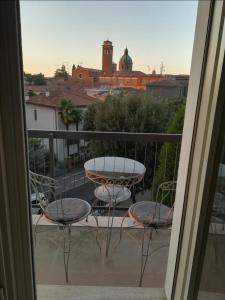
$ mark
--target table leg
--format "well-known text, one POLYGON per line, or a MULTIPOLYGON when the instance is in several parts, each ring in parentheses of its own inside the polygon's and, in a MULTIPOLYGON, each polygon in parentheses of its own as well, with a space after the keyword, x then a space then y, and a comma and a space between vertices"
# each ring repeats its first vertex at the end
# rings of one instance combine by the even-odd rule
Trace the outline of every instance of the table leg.
POLYGON ((109 251, 109 249, 111 241, 112 232, 113 224, 115 209, 115 205, 111 204, 109 204, 108 215, 107 233, 106 238, 106 257, 108 257, 109 251), (112 215, 111 213, 112 210, 112 215))

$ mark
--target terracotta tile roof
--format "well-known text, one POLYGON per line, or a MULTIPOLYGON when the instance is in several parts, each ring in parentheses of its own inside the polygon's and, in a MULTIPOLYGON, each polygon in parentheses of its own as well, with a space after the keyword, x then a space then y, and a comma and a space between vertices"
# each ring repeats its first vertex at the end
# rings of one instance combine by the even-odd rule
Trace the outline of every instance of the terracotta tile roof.
POLYGON ((105 74, 99 76, 102 77, 115 77, 113 76, 120 77, 146 77, 151 78, 162 77, 162 75, 158 74, 147 74, 141 71, 135 71, 129 72, 125 73, 127 72, 116 71, 115 73, 111 74, 105 74))
POLYGON ((95 72, 102 73, 102 70, 98 69, 88 68, 83 68, 89 71, 90 72, 95 72))
POLYGON ((140 71, 132 71, 132 75, 139 76, 145 76, 146 74, 144 72, 140 71))
POLYGON ((39 95, 30 97, 26 102, 26 103, 31 104, 36 104, 49 107, 53 107, 53 108, 57 107, 62 99, 66 99, 71 100, 74 105, 82 107, 83 106, 87 106, 92 104, 101 102, 100 100, 84 94, 76 92, 77 93, 65 93, 67 92, 62 93, 58 93, 54 92, 56 93, 52 93, 47 97, 43 95, 39 95))
POLYGON ((31 90, 35 92, 35 91, 38 92, 46 92, 48 90, 48 86, 46 85, 29 85, 25 84, 24 86, 24 90, 27 91, 31 90))

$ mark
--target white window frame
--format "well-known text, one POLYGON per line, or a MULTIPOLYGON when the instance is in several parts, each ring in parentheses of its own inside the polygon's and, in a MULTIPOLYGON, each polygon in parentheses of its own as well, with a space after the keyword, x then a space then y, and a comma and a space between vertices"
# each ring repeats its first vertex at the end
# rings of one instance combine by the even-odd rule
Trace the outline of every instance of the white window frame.
POLYGON ((209 161, 209 153, 211 141, 213 137, 212 132, 215 120, 215 112, 218 99, 219 85, 221 78, 222 64, 222 60, 224 53, 224 47, 222 38, 224 34, 224 21, 225 3, 221 1, 209 2, 211 1, 200 1, 198 13, 194 46, 190 80, 187 101, 180 158, 175 206, 169 254, 165 288, 166 294, 168 299, 183 300, 189 299, 193 300, 197 293, 192 290, 194 286, 193 282, 195 279, 194 272, 198 266, 194 265, 194 258, 195 250, 198 245, 197 233, 200 227, 205 225, 199 223, 203 197, 204 185, 209 184, 206 179, 207 175, 207 165, 209 161))

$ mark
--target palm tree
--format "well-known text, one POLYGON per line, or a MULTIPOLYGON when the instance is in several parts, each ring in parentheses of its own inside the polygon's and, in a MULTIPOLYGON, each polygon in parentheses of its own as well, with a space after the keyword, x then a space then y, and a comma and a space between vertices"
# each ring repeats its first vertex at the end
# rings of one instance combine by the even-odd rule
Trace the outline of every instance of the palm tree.
MULTIPOLYGON (((59 109, 59 112, 58 112, 61 117, 62 122, 65 124, 66 128, 66 130, 69 130, 69 125, 71 124, 75 124, 76 126, 76 130, 78 131, 79 122, 82 120, 82 111, 75 106, 71 101, 71 100, 66 99, 62 99, 60 102, 58 109, 59 109)), ((67 154, 69 157, 69 143, 67 143, 67 154)), ((79 140, 77 143, 78 151, 79 154, 79 140)))
POLYGON ((79 129, 79 122, 81 122, 83 117, 82 115, 82 111, 76 107, 74 107, 73 114, 74 118, 74 122, 76 126, 76 130, 78 131, 79 129))

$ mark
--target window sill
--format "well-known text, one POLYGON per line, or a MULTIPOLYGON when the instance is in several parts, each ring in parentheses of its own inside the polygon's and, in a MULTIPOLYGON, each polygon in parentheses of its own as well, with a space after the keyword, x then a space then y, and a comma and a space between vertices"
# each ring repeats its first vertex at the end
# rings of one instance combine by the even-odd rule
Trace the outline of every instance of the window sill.
POLYGON ((108 287, 86 286, 75 286, 67 285, 63 286, 55 285, 37 285, 37 299, 40 300, 89 300, 87 299, 96 300, 121 300, 119 299, 128 300, 167 300, 163 289, 155 288, 145 288, 123 287, 108 287))

